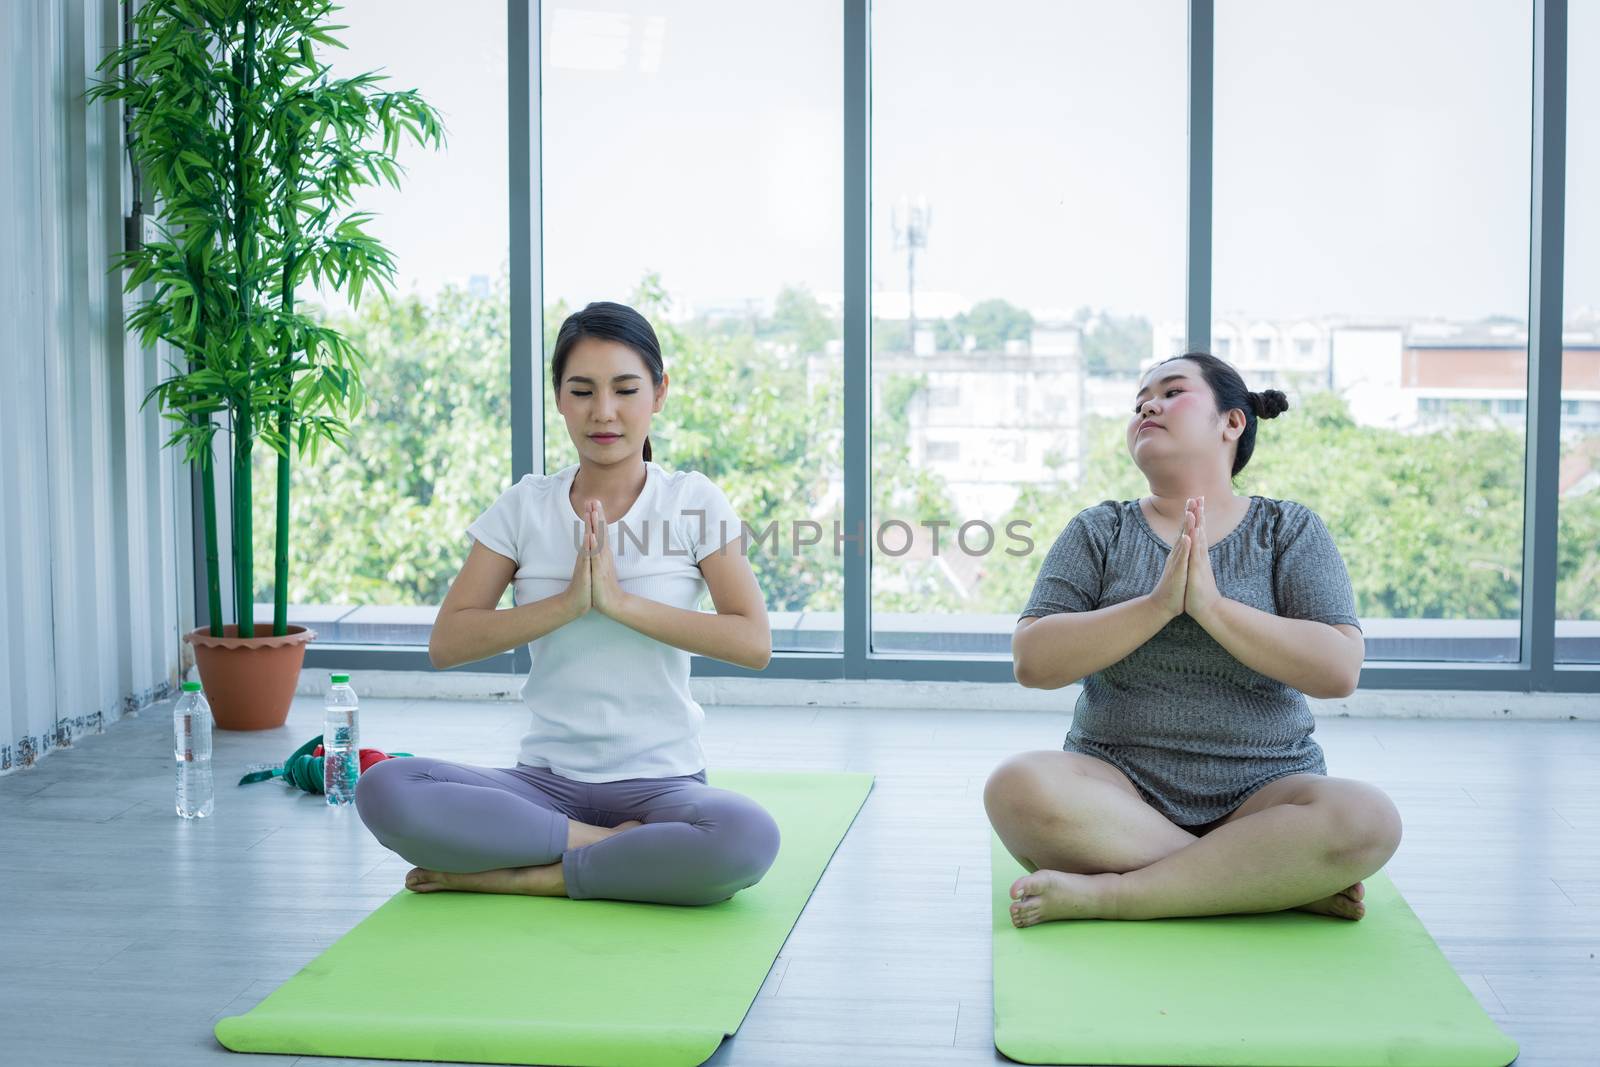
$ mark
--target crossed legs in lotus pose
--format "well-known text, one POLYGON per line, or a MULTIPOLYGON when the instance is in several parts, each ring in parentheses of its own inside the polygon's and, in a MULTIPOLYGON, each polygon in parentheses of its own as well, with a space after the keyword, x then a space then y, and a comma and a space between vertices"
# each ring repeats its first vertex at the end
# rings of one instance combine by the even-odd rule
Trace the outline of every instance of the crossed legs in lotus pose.
POLYGON ((1402 827, 1396 807, 1382 791, 1364 782, 1315 774, 1293 774, 1266 783, 1228 816, 1194 833, 1174 824, 1145 802, 1126 775, 1105 761, 1082 753, 1043 750, 1019 754, 1002 763, 986 782, 984 801, 990 819, 1009 852, 1030 872, 1011 886, 1011 917, 1015 926, 1072 918, 1138 919, 1262 912, 1299 909, 1355 920, 1364 914, 1362 879, 1380 870, 1398 848, 1402 827))

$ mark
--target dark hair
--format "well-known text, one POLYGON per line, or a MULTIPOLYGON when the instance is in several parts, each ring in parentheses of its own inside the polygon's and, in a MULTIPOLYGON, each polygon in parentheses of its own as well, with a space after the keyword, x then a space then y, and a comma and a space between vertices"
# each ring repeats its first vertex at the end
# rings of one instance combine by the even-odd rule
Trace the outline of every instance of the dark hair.
MULTIPOLYGON (((566 361, 576 343, 587 336, 622 343, 637 352, 647 365, 654 385, 659 386, 663 380, 664 368, 659 341, 649 321, 633 308, 616 302, 596 301, 569 315, 561 326, 556 339, 551 363, 553 388, 559 393, 566 361)), ((643 460, 650 461, 653 455, 648 435, 643 445, 643 460)))
POLYGON ((1237 443, 1231 473, 1234 477, 1245 467, 1253 452, 1258 418, 1274 418, 1290 407, 1286 395, 1279 390, 1267 389, 1260 392, 1249 391, 1237 370, 1230 364, 1208 353, 1191 352, 1163 360, 1159 365, 1181 359, 1193 361, 1200 367, 1203 376, 1215 395, 1218 413, 1223 414, 1236 408, 1245 412, 1246 426, 1237 443))

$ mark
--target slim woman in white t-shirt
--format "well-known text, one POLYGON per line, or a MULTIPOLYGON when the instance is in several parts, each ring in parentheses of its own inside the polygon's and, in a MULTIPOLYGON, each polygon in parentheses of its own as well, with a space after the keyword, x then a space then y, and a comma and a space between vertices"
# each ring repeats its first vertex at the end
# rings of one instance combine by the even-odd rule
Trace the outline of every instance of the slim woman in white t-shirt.
POLYGON ((655 332, 641 314, 618 303, 595 302, 568 317, 558 335, 551 364, 556 400, 581 461, 551 475, 525 475, 467 528, 473 545, 436 618, 429 657, 437 667, 457 666, 528 643, 533 663, 520 693, 532 715, 515 767, 491 769, 418 756, 375 764, 359 778, 356 801, 361 818, 381 842, 418 866, 405 879, 414 891, 454 890, 697 904, 719 901, 760 880, 777 856, 780 831, 766 810, 744 795, 708 786, 698 731, 705 715, 688 686, 690 652, 761 670, 771 658, 771 637, 762 594, 745 555, 742 524, 721 491, 699 472, 667 471, 650 461, 650 416, 661 410, 669 384, 655 332), (513 585, 515 608, 495 608, 508 582, 513 585), (708 588, 716 614, 695 610, 708 588))

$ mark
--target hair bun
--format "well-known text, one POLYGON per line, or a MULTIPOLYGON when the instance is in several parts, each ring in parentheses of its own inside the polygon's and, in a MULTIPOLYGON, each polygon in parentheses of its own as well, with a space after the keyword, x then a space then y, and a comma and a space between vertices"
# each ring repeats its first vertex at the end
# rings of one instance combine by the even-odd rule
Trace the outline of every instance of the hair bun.
POLYGON ((1258 393, 1253 391, 1248 394, 1254 411, 1258 418, 1273 418, 1289 408, 1287 396, 1282 392, 1274 389, 1267 389, 1258 393))

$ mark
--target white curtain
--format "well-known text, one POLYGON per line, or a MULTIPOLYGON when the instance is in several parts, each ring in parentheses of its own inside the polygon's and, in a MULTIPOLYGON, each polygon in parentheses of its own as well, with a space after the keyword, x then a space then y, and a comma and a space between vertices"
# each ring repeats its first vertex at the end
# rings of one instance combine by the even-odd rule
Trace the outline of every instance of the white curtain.
POLYGON ((110 258, 121 249, 128 188, 119 107, 103 102, 90 106, 82 97, 98 62, 119 40, 121 8, 114 0, 5 0, 0 3, 0 368, 0 748, 0 774, 11 773, 173 691, 183 667, 181 633, 193 615, 188 471, 175 450, 160 447, 168 432, 153 403, 138 410, 146 391, 165 375, 164 362, 125 335, 121 272, 107 273, 110 258))

